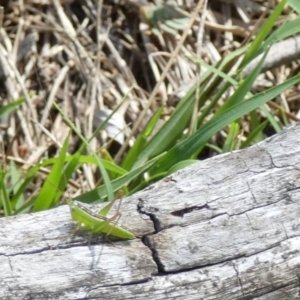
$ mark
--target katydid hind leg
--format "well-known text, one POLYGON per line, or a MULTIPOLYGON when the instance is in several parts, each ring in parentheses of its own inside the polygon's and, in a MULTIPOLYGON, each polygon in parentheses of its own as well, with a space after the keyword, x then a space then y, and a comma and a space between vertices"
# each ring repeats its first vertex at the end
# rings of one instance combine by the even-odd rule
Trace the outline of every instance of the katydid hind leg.
POLYGON ((117 225, 119 220, 120 220, 121 216, 121 212, 119 211, 117 211, 115 215, 110 219, 110 223, 112 221, 114 221, 113 226, 111 226, 110 230, 107 232, 105 236, 106 236, 106 238, 110 235, 117 225), (116 221, 113 220, 117 219, 116 220, 116 221))
MULTIPOLYGON (((124 195, 124 192, 121 190, 119 190, 116 196, 116 198, 111 201, 104 207, 98 212, 98 214, 104 217, 106 217, 106 216, 114 204, 118 199, 120 199, 120 203, 121 203, 121 201, 124 195)), ((118 208, 118 212, 120 209, 120 205, 119 203, 118 208)))
POLYGON ((99 215, 105 217, 106 217, 106 216, 110 210, 113 205, 118 199, 117 198, 111 201, 98 212, 99 215))
MULTIPOLYGON (((111 225, 109 231, 107 232, 105 236, 108 237, 117 225, 121 217, 121 213, 120 211, 122 198, 119 199, 120 200, 118 205, 116 213, 111 217, 109 218, 107 218, 107 220, 109 223, 113 222, 113 223, 112 227, 111 225)), ((114 203, 118 200, 118 198, 115 199, 109 203, 109 207, 111 208, 114 203)), ((102 209, 99 214, 101 214, 102 209)), ((105 207, 106 208, 108 205, 105 207)))

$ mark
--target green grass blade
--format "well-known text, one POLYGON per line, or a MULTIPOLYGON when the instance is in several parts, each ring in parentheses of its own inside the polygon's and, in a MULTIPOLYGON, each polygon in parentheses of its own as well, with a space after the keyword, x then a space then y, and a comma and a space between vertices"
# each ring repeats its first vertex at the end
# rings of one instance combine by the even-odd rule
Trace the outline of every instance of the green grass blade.
POLYGON ((223 153, 229 152, 234 150, 235 148, 236 143, 238 134, 239 134, 240 128, 239 124, 236 122, 232 122, 229 126, 229 131, 224 144, 223 149, 223 153))
MULTIPOLYGON (((122 164, 123 168, 129 171, 133 166, 136 160, 136 159, 142 151, 142 150, 146 144, 147 138, 150 136, 154 129, 164 109, 164 106, 158 109, 158 110, 151 119, 145 128, 135 142, 133 146, 128 153, 125 158, 122 164)), ((145 156, 149 156, 151 152, 149 151, 150 153, 145 156)))
MULTIPOLYGON (((215 113, 217 114, 223 111, 227 109, 231 106, 243 100, 242 94, 240 90, 249 97, 252 97, 253 95, 250 91, 254 80, 255 81, 258 74, 261 68, 261 64, 258 64, 257 66, 243 84, 238 83, 235 79, 222 72, 221 70, 209 65, 203 61, 200 61, 191 57, 189 58, 196 63, 202 64, 208 69, 228 82, 228 83, 221 87, 214 98, 208 106, 204 110, 198 120, 198 124, 202 123, 204 119, 217 103, 221 96, 229 87, 229 83, 240 88, 226 101, 226 103, 215 113)), ((280 133, 281 129, 276 121, 273 116, 265 106, 260 107, 265 114, 276 131, 280 133)), ((263 63, 264 59, 263 56, 259 63, 263 63)))
POLYGON ((288 5, 292 7, 299 15, 300 13, 300 4, 299 0, 288 0, 288 5))
POLYGON ((0 173, 0 199, 1 203, 0 203, 3 208, 5 217, 6 216, 10 216, 13 214, 10 200, 9 195, 9 193, 5 184, 6 170, 5 170, 1 168, 0 173))
MULTIPOLYGON (((15 195, 20 187, 21 185, 21 178, 20 173, 18 169, 13 161, 11 161, 9 165, 10 172, 11 176, 12 188, 13 195, 15 195)), ((19 195, 21 196, 16 199, 11 198, 11 204, 14 209, 17 209, 23 205, 24 205, 25 202, 24 193, 22 193, 19 195)))
MULTIPOLYGON (((261 116, 258 110, 254 110, 249 113, 250 126, 249 133, 251 134, 252 131, 256 129, 260 125, 262 121, 261 120, 261 116)), ((253 142, 257 143, 263 140, 263 133, 261 132, 259 133, 257 133, 255 137, 255 141, 253 142)))
POLYGON ((195 97, 194 92, 195 88, 192 88, 187 94, 181 101, 180 105, 178 105, 168 121, 164 125, 157 133, 149 142, 144 148, 137 158, 133 168, 142 165, 147 159, 155 156, 161 153, 167 149, 174 145, 177 140, 182 134, 183 131, 190 120, 190 117, 192 112, 194 99, 195 97))
POLYGON ((196 160, 191 159, 187 160, 184 160, 179 162, 175 164, 168 170, 168 174, 166 175, 171 174, 182 169, 191 165, 199 162, 199 160, 196 160))
MULTIPOLYGON (((101 152, 101 156, 102 160, 101 158, 102 164, 105 161, 109 162, 111 164, 116 166, 114 161, 112 157, 109 152, 105 149, 102 149, 101 152)), ((112 180, 118 177, 118 173, 114 172, 111 171, 106 168, 104 169, 106 169, 109 176, 111 180, 112 180)), ((104 163, 103 166, 105 167, 104 163)))
MULTIPOLYGON (((239 148, 243 149, 251 145, 251 143, 257 141, 256 138, 258 136, 262 135, 262 133, 264 129, 270 121, 266 120, 264 122, 260 124, 256 127, 251 132, 245 141, 241 143, 241 147, 239 148)), ((261 140, 261 136, 259 139, 261 140)))
MULTIPOLYGON (((288 22, 284 23, 277 29, 266 39, 265 44, 270 44, 281 41, 286 38, 296 34, 299 33, 300 29, 300 19, 299 17, 295 19, 288 22)), ((262 45, 261 49, 263 50, 265 45, 262 45)))
POLYGON ((0 118, 1 118, 11 113, 17 109, 25 100, 25 97, 20 97, 20 99, 3 106, 0 107, 0 118))
POLYGON ((92 135, 88 140, 88 143, 99 134, 100 130, 104 129, 107 124, 112 117, 118 110, 123 104, 127 98, 130 94, 133 88, 132 86, 127 93, 120 102, 113 110, 109 116, 101 123, 99 125, 95 130, 92 135))
POLYGON ((268 52, 266 51, 264 55, 260 61, 255 68, 243 82, 239 85, 237 89, 234 93, 230 98, 226 100, 225 104, 216 112, 215 116, 217 116, 224 111, 237 104, 243 101, 243 100, 248 93, 251 89, 261 70, 263 65, 263 63, 268 52))
POLYGON ((66 122, 72 129, 82 141, 85 145, 93 154, 97 162, 97 164, 102 175, 105 185, 107 191, 108 199, 111 200, 114 198, 113 190, 111 182, 109 177, 99 157, 94 153, 93 152, 88 142, 82 135, 76 127, 69 119, 66 115, 56 103, 54 103, 54 105, 58 111, 62 114, 63 117, 66 122))
POLYGON ((243 63, 242 61, 241 66, 244 66, 248 64, 258 53, 258 51, 264 43, 267 37, 273 28, 275 23, 278 19, 282 12, 287 1, 288 0, 282 0, 273 11, 271 15, 268 18, 263 24, 258 33, 256 37, 252 43, 244 58, 243 63))
POLYGON ((261 107, 262 112, 266 115, 266 117, 276 132, 278 133, 282 131, 282 129, 275 118, 267 107, 265 105, 261 107))
POLYGON ((211 137, 225 126, 274 98, 290 87, 300 82, 300 74, 283 83, 254 96, 245 102, 240 103, 223 112, 218 116, 214 117, 208 122, 202 126, 199 130, 190 137, 180 142, 175 146, 149 170, 150 174, 165 172, 179 161, 187 159, 199 151, 199 150, 211 137))
MULTIPOLYGON (((108 161, 104 159, 100 159, 102 163, 105 168, 106 169, 119 175, 123 175, 128 173, 126 170, 118 166, 113 162, 108 161)), ((84 163, 88 164, 92 164, 97 166, 97 161, 94 156, 84 155, 80 154, 78 161, 79 164, 84 164, 84 163)), ((56 162, 59 158, 51 158, 45 160, 41 163, 41 167, 43 167, 55 164, 56 162)), ((73 158, 74 155, 69 155, 65 157, 65 162, 70 162, 73 158)))
POLYGON ((40 192, 37 197, 37 198, 33 207, 33 212, 45 210, 53 206, 56 198, 57 193, 61 194, 61 190, 59 189, 60 185, 61 179, 64 175, 64 167, 65 159, 69 143, 70 133, 68 137, 67 137, 59 154, 59 158, 54 165, 47 178, 40 192))
MULTIPOLYGON (((13 203, 18 203, 19 199, 21 199, 26 191, 27 188, 30 183, 38 172, 41 166, 38 164, 30 169, 26 174, 26 176, 22 183, 15 186, 14 194, 10 201, 13 203)), ((22 211, 26 209, 22 206, 17 209, 18 211, 22 211)), ((19 179, 19 184, 21 181, 21 179, 19 179)))
MULTIPOLYGON (((142 166, 131 171, 127 174, 112 181, 111 183, 114 191, 120 190, 120 189, 138 176, 144 172, 162 157, 166 154, 162 152, 162 154, 154 158, 146 163, 142 166)), ((86 203, 104 202, 107 194, 106 195, 106 190, 105 185, 103 185, 93 190, 78 196, 73 200, 77 200, 86 203)))

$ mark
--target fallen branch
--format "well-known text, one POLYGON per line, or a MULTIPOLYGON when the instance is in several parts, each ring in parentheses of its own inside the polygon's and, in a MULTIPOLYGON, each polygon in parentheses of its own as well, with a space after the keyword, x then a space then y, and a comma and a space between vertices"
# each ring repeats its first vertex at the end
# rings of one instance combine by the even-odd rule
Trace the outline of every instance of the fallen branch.
POLYGON ((75 225, 71 220, 67 205, 45 212, 0 219, 1 232, 0 259, 2 270, 0 274, 0 299, 182 299, 299 299, 300 235, 300 172, 299 125, 245 150, 218 156, 193 165, 124 200, 122 206, 122 224, 134 231, 138 238, 130 241, 108 241, 100 237, 94 237, 90 246, 88 234, 74 232, 75 225))

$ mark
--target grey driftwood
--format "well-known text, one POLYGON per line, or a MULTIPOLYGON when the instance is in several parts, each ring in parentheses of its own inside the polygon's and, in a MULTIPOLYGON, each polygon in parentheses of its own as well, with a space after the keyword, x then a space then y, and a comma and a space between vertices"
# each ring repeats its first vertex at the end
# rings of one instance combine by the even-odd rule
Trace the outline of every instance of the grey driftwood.
POLYGON ((300 147, 300 124, 247 149, 222 155, 200 162, 180 171, 142 191, 123 200, 121 223, 135 232, 138 238, 130 241, 107 241, 100 237, 94 238, 92 244, 88 245, 88 235, 74 232, 75 225, 71 219, 66 205, 46 212, 0 219, 1 238, 0 253, 0 299, 189 299, 256 299, 265 300, 300 299, 300 147))

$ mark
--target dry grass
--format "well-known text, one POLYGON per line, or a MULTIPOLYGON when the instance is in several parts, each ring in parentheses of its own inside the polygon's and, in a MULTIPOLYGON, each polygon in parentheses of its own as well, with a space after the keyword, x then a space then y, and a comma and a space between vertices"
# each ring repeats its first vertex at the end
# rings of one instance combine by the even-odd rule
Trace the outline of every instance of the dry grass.
MULTIPOLYGON (((152 1, 133 0, 109 1, 36 0, 18 1, 8 0, 4 8, 3 24, 1 29, 0 56, 0 103, 4 105, 25 95, 26 101, 22 108, 8 118, 1 120, 2 148, 6 154, 18 161, 25 169, 39 161, 42 157, 54 154, 57 145, 61 145, 70 130, 52 105, 54 101, 60 105, 86 137, 90 137, 101 113, 109 112, 119 105, 118 116, 115 126, 119 126, 124 136, 120 135, 121 146, 115 143, 108 143, 112 137, 102 132, 97 144, 93 141, 92 146, 94 150, 105 145, 118 161, 125 155, 129 145, 133 143, 135 138, 149 119, 160 106, 165 105, 162 122, 169 117, 181 96, 196 79, 197 67, 187 58, 186 54, 201 56, 208 64, 215 64, 224 56, 250 41, 278 1, 230 0, 209 1, 205 16, 202 46, 197 48, 197 40, 201 23, 199 16, 203 16, 203 6, 197 1, 172 1, 173 7, 165 6, 160 12, 152 1), (155 8, 157 14, 155 20, 153 13, 155 8)), ((252 91, 260 91, 276 82, 282 82, 299 71, 298 62, 294 61, 261 74, 252 91)), ((277 106, 284 106, 294 120, 299 107, 299 93, 295 88, 287 97, 279 99, 277 106)), ((85 176, 91 188, 95 185, 91 170, 86 170, 85 176)), ((71 152, 78 147, 78 140, 73 138, 71 152)))

